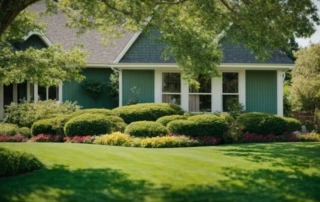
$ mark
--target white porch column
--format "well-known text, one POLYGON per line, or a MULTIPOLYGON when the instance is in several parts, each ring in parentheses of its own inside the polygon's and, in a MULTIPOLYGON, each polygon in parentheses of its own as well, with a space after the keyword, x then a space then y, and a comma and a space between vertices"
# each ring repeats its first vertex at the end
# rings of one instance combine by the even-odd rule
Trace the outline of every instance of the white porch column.
POLYGON ((39 98, 38 93, 38 84, 35 83, 34 86, 34 102, 38 102, 39 98))
POLYGON ((154 83, 154 102, 157 103, 161 103, 162 101, 162 72, 158 70, 155 70, 154 72, 155 76, 154 83))
POLYGON ((212 80, 212 112, 221 112, 223 111, 222 106, 223 105, 222 100, 222 77, 213 77, 212 80))
POLYGON ((30 102, 31 98, 30 91, 31 93, 30 87, 30 83, 31 82, 27 81, 27 102, 30 102))
POLYGON ((64 82, 60 81, 59 86, 59 91, 58 89, 59 95, 58 94, 59 102, 61 102, 62 104, 63 100, 63 83, 64 82))
POLYGON ((18 103, 18 86, 15 82, 13 85, 13 101, 14 103, 18 103))
POLYGON ((4 96, 3 85, 4 84, 0 83, 0 120, 3 120, 4 110, 4 96))
POLYGON ((122 106, 123 102, 122 104, 122 99, 123 95, 121 94, 123 94, 122 79, 122 70, 120 70, 119 73, 119 107, 122 106))
POLYGON ((239 91, 239 101, 244 107, 244 111, 246 107, 245 105, 246 103, 246 72, 245 70, 241 70, 240 72, 239 70, 239 89, 238 87, 239 91))
POLYGON ((188 81, 181 79, 181 108, 186 111, 189 111, 189 86, 188 81))
POLYGON ((277 70, 277 115, 282 116, 283 116, 283 84, 284 78, 283 71, 281 70, 277 70))

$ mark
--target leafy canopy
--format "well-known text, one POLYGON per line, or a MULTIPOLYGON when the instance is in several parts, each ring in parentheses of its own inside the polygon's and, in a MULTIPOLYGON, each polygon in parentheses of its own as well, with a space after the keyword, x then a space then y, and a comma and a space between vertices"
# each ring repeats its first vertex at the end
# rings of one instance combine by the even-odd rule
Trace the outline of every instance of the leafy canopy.
MULTIPOLYGON (((184 70, 186 78, 197 78, 201 73, 210 76, 218 76, 217 65, 221 62, 222 54, 217 40, 227 33, 230 41, 236 43, 242 43, 248 48, 259 55, 260 60, 269 57, 275 49, 286 47, 290 38, 297 37, 309 37, 315 30, 314 25, 319 23, 319 18, 316 7, 311 0, 218 0, 102 0, 59 0, 57 4, 51 0, 46 0, 49 12, 63 11, 71 20, 67 25, 74 28, 79 28, 79 34, 94 28, 104 34, 104 42, 113 37, 119 36, 128 31, 146 30, 151 27, 161 32, 161 41, 165 42, 168 46, 164 53, 165 57, 173 56, 180 68, 184 70)), ((11 17, 25 9, 26 4, 31 5, 38 0, 21 1, 17 0, 1 0, 0 5, 11 4, 12 8, 9 12, 1 12, 9 10, 4 7, 0 7, 0 35, 2 39, 4 30, 6 23, 1 18, 11 17)), ((20 26, 13 26, 18 20, 11 22, 10 29, 20 26)), ((37 27, 32 23, 31 30, 37 27)), ((75 63, 76 67, 81 66, 75 63)))
POLYGON ((295 108, 307 111, 312 113, 316 111, 314 110, 320 109, 320 44, 312 44, 311 47, 301 49, 295 53, 296 61, 295 67, 292 72, 292 91, 293 103, 295 108))

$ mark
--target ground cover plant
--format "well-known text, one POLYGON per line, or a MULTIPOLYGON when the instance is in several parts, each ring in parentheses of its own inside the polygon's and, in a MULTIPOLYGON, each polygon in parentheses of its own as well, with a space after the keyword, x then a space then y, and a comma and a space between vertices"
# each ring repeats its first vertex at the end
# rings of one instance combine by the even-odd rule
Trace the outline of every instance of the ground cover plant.
POLYGON ((45 166, 43 169, 23 175, 0 179, 0 201, 111 201, 238 201, 242 202, 251 201, 272 201, 276 202, 289 201, 306 201, 315 202, 320 200, 320 161, 319 157, 320 149, 320 143, 268 143, 232 145, 213 147, 170 148, 154 149, 123 147, 117 147, 87 144, 27 143, 0 143, 0 147, 10 148, 35 155, 45 166))

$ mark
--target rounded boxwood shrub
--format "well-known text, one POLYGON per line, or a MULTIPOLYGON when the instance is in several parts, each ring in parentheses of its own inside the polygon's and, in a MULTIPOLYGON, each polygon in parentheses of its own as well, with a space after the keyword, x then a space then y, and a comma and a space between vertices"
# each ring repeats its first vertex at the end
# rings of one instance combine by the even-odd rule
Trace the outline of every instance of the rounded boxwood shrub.
POLYGON ((106 117, 111 123, 111 131, 114 132, 124 132, 125 129, 127 125, 122 118, 115 116, 106 116, 106 117))
POLYGON ((12 151, 4 148, 0 148, 0 177, 17 175, 20 174, 33 171, 39 169, 43 167, 43 164, 35 157, 31 154, 29 154, 24 152, 16 151, 12 151))
POLYGON ((185 113, 184 112, 180 106, 174 104, 162 103, 149 103, 145 104, 139 104, 127 106, 124 106, 113 109, 112 112, 116 115, 120 116, 125 122, 125 123, 130 124, 131 122, 142 121, 156 121, 158 118, 169 115, 182 115, 185 113))
POLYGON ((196 123, 196 128, 197 126, 196 132, 194 136, 210 136, 218 138, 222 138, 223 134, 229 130, 228 124, 225 117, 221 117, 211 114, 205 114, 201 115, 197 115, 189 117, 188 120, 196 123))
POLYGON ((101 114, 106 116, 110 116, 114 115, 112 111, 108 109, 100 108, 97 108, 93 109, 86 109, 77 111, 70 114, 71 117, 75 117, 83 114, 101 114))
POLYGON ((140 121, 136 122, 133 122, 125 128, 125 133, 136 137, 149 137, 162 136, 167 135, 168 132, 166 127, 159 123, 151 121, 140 121))
POLYGON ((31 133, 31 129, 27 127, 22 127, 18 129, 17 133, 22 135, 28 138, 31 138, 32 134, 31 133))
POLYGON ((301 130, 302 124, 299 120, 292 118, 284 117, 284 118, 287 123, 287 130, 289 133, 297 131, 300 131, 301 130))
POLYGON ((19 127, 17 125, 13 124, 4 123, 0 123, 0 135, 3 135, 12 136, 16 135, 19 127))
POLYGON ((182 115, 171 115, 169 116, 164 116, 157 119, 156 122, 163 124, 161 125, 167 126, 168 123, 175 120, 186 120, 187 118, 186 116, 182 115))
MULTIPOLYGON (((238 127, 242 128, 242 131, 257 134, 267 135, 269 134, 280 135, 284 133, 284 132, 288 132, 289 128, 288 122, 285 118, 275 115, 263 113, 253 112, 249 113, 247 113, 240 115, 237 119, 237 123, 238 127)), ((291 128, 291 123, 290 126, 291 128)))
POLYGON ((171 121, 167 126, 169 132, 173 134, 180 135, 192 136, 196 136, 197 132, 197 125, 195 122, 187 120, 174 120, 176 121, 171 121))
POLYGON ((70 136, 74 136, 99 135, 109 133, 111 132, 111 123, 106 117, 106 116, 98 114, 84 114, 79 116, 78 116, 71 119, 66 123, 64 129, 65 135, 70 136))
POLYGON ((35 136, 39 134, 48 134, 55 135, 56 133, 52 126, 52 119, 44 119, 42 120, 37 121, 32 125, 31 132, 32 130, 32 135, 35 136))

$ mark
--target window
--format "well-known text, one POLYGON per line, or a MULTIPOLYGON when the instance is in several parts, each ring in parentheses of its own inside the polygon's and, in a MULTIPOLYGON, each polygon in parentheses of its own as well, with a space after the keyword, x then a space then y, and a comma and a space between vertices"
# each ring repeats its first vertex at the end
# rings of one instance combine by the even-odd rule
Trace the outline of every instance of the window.
POLYGON ((162 102, 169 103, 171 103, 179 105, 181 104, 181 77, 180 73, 163 73, 162 78, 162 102))
POLYGON ((212 111, 211 104, 211 79, 208 79, 200 76, 198 79, 199 84, 200 82, 200 88, 198 89, 193 88, 195 87, 190 87, 189 90, 189 111, 192 112, 210 112, 212 111))
POLYGON ((51 86, 47 88, 48 87, 43 87, 39 86, 38 89, 39 100, 49 100, 47 99, 55 100, 59 100, 58 95, 59 95, 58 90, 59 92, 59 88, 55 86, 51 86))
POLYGON ((234 103, 238 103, 239 101, 239 88, 238 90, 239 84, 239 77, 238 73, 224 72, 222 76, 223 76, 223 111, 226 112, 228 111, 229 106, 233 104, 234 103))

